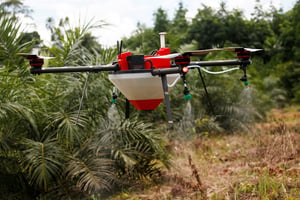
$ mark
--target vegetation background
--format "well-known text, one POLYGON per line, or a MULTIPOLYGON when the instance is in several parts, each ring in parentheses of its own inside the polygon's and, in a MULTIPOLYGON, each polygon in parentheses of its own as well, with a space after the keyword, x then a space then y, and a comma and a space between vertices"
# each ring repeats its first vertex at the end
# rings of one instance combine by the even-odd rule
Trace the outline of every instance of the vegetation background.
MULTIPOLYGON (((124 119, 123 111, 124 99, 121 94, 117 104, 110 105, 112 86, 105 73, 95 74, 50 74, 39 76, 32 76, 29 72, 29 64, 16 53, 31 52, 33 48, 39 48, 42 55, 56 57, 45 64, 50 66, 107 64, 116 60, 117 48, 103 48, 92 34, 94 29, 105 28, 106 24, 101 21, 90 21, 72 26, 67 16, 56 23, 51 17, 45 24, 51 33, 51 46, 45 46, 41 40, 38 32, 23 32, 20 17, 30 16, 30 10, 19 0, 9 0, 0 2, 0 159, 0 199, 173 199, 299 199, 300 193, 299 145, 300 61, 300 1, 296 2, 292 9, 286 12, 271 6, 265 11, 258 0, 250 19, 244 17, 243 12, 236 9, 228 10, 225 3, 221 3, 218 10, 204 5, 198 9, 198 13, 189 22, 185 16, 187 11, 180 2, 174 16, 171 19, 163 8, 158 8, 154 15, 154 27, 146 27, 142 22, 138 24, 135 32, 128 38, 123 38, 124 50, 147 54, 159 48, 159 37, 157 32, 167 31, 167 46, 175 52, 188 50, 232 46, 240 46, 265 49, 261 52, 252 56, 253 63, 249 68, 249 87, 245 87, 239 79, 242 74, 234 72, 220 76, 204 75, 210 99, 205 94, 204 88, 197 73, 191 72, 187 74, 189 88, 193 98, 187 102, 183 99, 183 88, 182 83, 176 85, 171 94, 173 112, 177 123, 172 127, 167 126, 164 105, 151 112, 131 110, 131 119, 124 119), (83 101, 80 116, 78 110, 82 97, 83 101), (209 102, 214 106, 212 111, 209 102)), ((202 57, 202 60, 233 58, 234 54, 226 52, 212 53, 202 57)))

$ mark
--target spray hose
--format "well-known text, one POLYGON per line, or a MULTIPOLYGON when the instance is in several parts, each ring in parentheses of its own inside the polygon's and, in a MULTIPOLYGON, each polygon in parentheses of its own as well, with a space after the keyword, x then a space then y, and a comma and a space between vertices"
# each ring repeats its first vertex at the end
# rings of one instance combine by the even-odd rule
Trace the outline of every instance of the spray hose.
POLYGON ((216 75, 225 73, 236 70, 238 70, 241 68, 237 67, 221 71, 213 72, 215 71, 210 71, 198 65, 192 65, 187 67, 190 69, 191 68, 198 68, 207 73, 216 75))
POLYGON ((168 87, 172 87, 175 86, 176 82, 177 83, 180 78, 180 76, 179 76, 170 84, 168 84, 168 87))
MULTIPOLYGON (((210 71, 198 65, 192 65, 187 67, 190 69, 191 68, 198 68, 205 72, 209 74, 217 75, 219 74, 223 74, 231 71, 238 70, 241 68, 237 67, 221 71, 213 72, 215 71, 210 71)), ((179 76, 170 84, 168 84, 168 87, 172 87, 177 83, 180 78, 180 76, 179 76)))

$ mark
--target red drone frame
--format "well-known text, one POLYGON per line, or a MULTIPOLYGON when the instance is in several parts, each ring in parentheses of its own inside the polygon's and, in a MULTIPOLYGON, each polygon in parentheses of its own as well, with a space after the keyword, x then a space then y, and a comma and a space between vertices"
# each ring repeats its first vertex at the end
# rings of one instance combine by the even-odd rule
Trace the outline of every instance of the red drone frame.
MULTIPOLYGON (((186 84, 185 75, 189 69, 193 69, 198 68, 200 74, 200 67, 209 66, 227 66, 238 65, 243 72, 243 75, 241 79, 246 85, 248 84, 246 71, 249 64, 251 64, 250 56, 251 52, 259 51, 262 49, 254 49, 239 47, 235 47, 221 48, 201 50, 189 51, 182 53, 175 53, 171 54, 170 49, 165 47, 165 33, 160 33, 161 48, 152 55, 134 55, 130 52, 121 53, 122 43, 118 46, 119 50, 118 61, 110 65, 102 66, 75 66, 51 67, 43 68, 44 58, 36 55, 28 54, 20 54, 27 58, 31 67, 29 71, 33 74, 53 73, 76 72, 93 72, 110 71, 108 78, 114 85, 137 110, 155 110, 161 102, 165 100, 169 124, 173 122, 171 111, 169 96, 169 91, 180 77, 184 80, 184 93, 187 97, 190 94, 186 84), (198 56, 221 50, 226 50, 235 51, 237 54, 237 58, 232 60, 200 61, 192 62, 190 59, 191 56, 198 56)), ((127 104, 126 113, 126 117, 130 116, 128 106, 127 104)), ((116 94, 113 94, 113 99, 117 98, 116 94)))

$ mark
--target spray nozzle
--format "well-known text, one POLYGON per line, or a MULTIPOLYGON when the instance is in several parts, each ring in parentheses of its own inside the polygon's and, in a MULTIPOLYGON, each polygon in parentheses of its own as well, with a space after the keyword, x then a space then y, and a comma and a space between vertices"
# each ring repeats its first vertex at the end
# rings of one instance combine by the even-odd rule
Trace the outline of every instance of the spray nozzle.
POLYGON ((184 98, 186 100, 190 100, 192 97, 192 95, 191 95, 187 86, 185 74, 184 72, 182 75, 181 73, 181 77, 183 80, 184 91, 183 89, 184 98))
POLYGON ((247 79, 247 66, 245 65, 241 66, 240 69, 242 69, 244 73, 244 74, 240 79, 244 84, 246 86, 250 85, 249 84, 248 80, 247 79))
POLYGON ((184 99, 187 100, 191 99, 192 97, 192 96, 189 91, 187 87, 184 87, 184 92, 183 90, 184 95, 184 99))
POLYGON ((110 102, 114 104, 115 102, 116 104, 117 98, 118 97, 116 92, 116 88, 114 86, 112 94, 112 98, 110 102))
POLYGON ((192 97, 192 95, 188 94, 184 96, 185 101, 186 100, 190 100, 192 97))
POLYGON ((118 96, 114 93, 113 92, 112 98, 110 102, 114 104, 115 102, 116 104, 117 97, 118 96))
POLYGON ((247 79, 247 77, 248 76, 244 75, 240 78, 241 82, 242 80, 244 84, 246 87, 249 83, 247 79))

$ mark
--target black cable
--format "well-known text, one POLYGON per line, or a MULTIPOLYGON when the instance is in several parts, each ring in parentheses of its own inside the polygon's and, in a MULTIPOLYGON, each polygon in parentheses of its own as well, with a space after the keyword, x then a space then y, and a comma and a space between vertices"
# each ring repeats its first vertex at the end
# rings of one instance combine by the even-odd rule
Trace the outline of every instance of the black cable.
POLYGON ((79 108, 77 114, 77 116, 75 124, 76 126, 78 123, 78 122, 81 112, 81 107, 82 109, 84 95, 87 89, 89 77, 90 73, 87 73, 87 75, 84 85, 82 92, 82 94, 80 100, 79 108))
POLYGON ((207 89, 204 79, 202 75, 201 70, 200 68, 197 68, 199 73, 199 75, 201 79, 203 85, 207 98, 208 103, 210 108, 213 115, 215 115, 215 113, 211 100, 209 95, 207 89))

